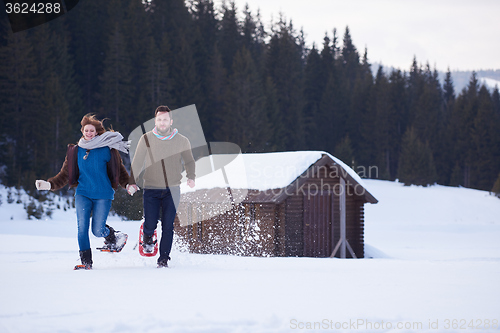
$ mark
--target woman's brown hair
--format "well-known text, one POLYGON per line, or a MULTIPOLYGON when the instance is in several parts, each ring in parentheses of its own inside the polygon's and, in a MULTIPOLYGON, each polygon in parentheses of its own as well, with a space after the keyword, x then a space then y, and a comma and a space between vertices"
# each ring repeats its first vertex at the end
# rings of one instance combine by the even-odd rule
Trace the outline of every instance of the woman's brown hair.
POLYGON ((84 116, 81 121, 81 131, 83 134, 84 127, 89 124, 94 126, 98 135, 102 135, 106 131, 103 125, 103 121, 98 120, 95 116, 94 114, 89 113, 84 116))

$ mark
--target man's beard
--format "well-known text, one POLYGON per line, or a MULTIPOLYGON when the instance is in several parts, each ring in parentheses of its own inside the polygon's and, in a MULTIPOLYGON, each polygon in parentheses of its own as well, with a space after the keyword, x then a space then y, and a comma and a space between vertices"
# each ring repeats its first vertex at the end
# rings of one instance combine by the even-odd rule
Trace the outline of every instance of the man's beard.
POLYGON ((165 134, 169 134, 171 130, 171 126, 167 126, 169 127, 165 127, 167 128, 165 129, 164 130, 158 127, 157 128, 158 133, 163 135, 165 134))

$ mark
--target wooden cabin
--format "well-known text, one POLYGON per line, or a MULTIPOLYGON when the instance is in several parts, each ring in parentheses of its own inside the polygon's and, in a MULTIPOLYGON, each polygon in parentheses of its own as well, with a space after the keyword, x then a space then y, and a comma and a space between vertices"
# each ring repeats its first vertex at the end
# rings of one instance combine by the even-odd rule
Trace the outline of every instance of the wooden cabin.
POLYGON ((355 172, 338 159, 325 152, 298 151, 294 152, 252 154, 240 154, 238 163, 221 168, 222 178, 214 173, 197 178, 195 189, 190 189, 184 184, 181 188, 182 193, 175 225, 176 233, 192 253, 231 254, 253 256, 284 256, 358 258, 364 258, 364 204, 378 202, 355 172))

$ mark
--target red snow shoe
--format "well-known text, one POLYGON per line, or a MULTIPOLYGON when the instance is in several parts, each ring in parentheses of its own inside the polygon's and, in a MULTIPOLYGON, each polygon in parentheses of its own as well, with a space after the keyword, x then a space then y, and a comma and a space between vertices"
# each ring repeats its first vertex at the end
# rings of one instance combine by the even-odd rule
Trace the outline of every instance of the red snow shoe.
POLYGON ((139 238, 139 252, 141 256, 150 257, 155 256, 158 252, 157 232, 155 229, 153 236, 148 236, 144 234, 143 229, 143 225, 142 223, 140 227, 139 238))

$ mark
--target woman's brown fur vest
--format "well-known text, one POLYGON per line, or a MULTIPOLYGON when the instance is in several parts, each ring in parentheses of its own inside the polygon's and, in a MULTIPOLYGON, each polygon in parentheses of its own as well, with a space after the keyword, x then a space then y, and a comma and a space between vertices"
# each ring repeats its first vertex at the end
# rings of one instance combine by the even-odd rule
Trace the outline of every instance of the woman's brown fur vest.
MULTIPOLYGON (((77 159, 78 153, 78 145, 69 144, 68 147, 66 157, 60 172, 55 176, 47 180, 51 183, 51 190, 55 191, 63 187, 68 183, 70 188, 78 185, 79 172, 77 159)), ((125 188, 129 180, 129 175, 123 164, 122 160, 118 151, 114 149, 111 149, 111 158, 109 162, 107 162, 107 173, 112 185, 115 190, 120 186, 125 188)))

